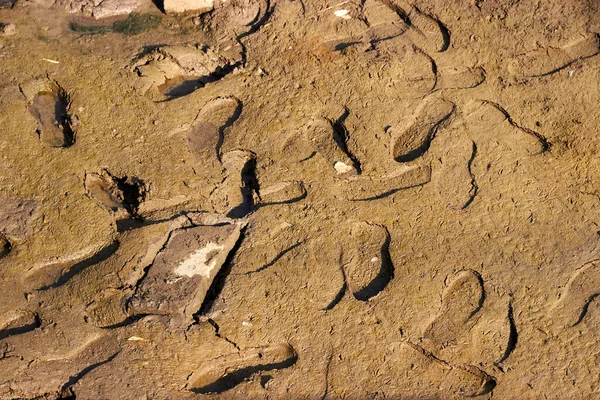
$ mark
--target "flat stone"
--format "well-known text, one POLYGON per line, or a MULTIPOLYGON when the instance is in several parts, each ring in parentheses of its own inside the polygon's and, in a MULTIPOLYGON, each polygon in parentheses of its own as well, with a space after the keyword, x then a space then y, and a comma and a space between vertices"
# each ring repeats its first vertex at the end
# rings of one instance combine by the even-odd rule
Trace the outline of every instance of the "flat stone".
POLYGON ((167 14, 174 13, 182 13, 188 11, 197 11, 206 12, 211 11, 214 7, 214 0, 164 0, 164 9, 167 14))
POLYGON ((212 283, 240 236, 240 224, 227 224, 218 226, 198 226, 174 231, 163 251, 159 253, 129 303, 129 314, 144 314, 185 315, 190 317, 199 310, 212 283))

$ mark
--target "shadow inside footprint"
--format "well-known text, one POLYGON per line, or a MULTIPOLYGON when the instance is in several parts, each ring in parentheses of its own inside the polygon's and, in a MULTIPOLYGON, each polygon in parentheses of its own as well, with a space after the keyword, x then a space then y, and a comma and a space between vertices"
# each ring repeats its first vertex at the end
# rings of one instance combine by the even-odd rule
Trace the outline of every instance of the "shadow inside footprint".
POLYGON ((140 205, 145 199, 148 191, 148 187, 145 181, 135 176, 129 176, 125 175, 121 176, 111 174, 108 170, 103 170, 100 174, 92 173, 86 174, 84 181, 85 188, 89 196, 95 199, 108 209, 116 213, 126 211, 128 216, 135 219, 139 219, 138 210, 140 205))
POLYGON ((39 317, 36 313, 26 310, 12 310, 0 316, 0 341, 10 336, 25 333, 39 327, 41 322, 39 317))
POLYGON ((185 96, 204 86, 204 84, 197 79, 186 79, 183 77, 177 77, 173 79, 168 79, 165 83, 159 86, 159 90, 166 96, 170 98, 176 98, 185 96))
POLYGON ((297 361, 297 356, 282 362, 256 366, 247 367, 225 376, 212 384, 208 385, 201 389, 197 389, 191 390, 195 393, 203 394, 210 393, 221 393, 234 387, 258 372, 274 370, 287 368, 293 365, 297 361))

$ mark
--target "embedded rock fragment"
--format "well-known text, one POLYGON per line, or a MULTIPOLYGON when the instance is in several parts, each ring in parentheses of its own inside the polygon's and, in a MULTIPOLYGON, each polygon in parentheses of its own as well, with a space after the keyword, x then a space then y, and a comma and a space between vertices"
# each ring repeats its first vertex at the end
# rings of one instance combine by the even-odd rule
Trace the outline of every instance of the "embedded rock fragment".
POLYGON ((240 237, 241 228, 239 224, 227 224, 218 226, 197 226, 174 231, 163 249, 157 256, 129 302, 129 314, 150 314, 183 315, 191 318, 193 314, 199 311, 205 299, 207 293, 213 281, 240 237))

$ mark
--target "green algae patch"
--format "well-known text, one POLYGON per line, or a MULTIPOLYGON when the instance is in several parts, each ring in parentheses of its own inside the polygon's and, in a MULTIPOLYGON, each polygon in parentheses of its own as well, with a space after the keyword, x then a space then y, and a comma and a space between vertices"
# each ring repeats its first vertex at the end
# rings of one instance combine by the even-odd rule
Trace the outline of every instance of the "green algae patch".
POLYGON ((162 19, 161 16, 153 14, 146 14, 132 13, 122 20, 116 21, 110 25, 85 25, 74 21, 70 22, 69 27, 74 33, 95 35, 100 34, 104 34, 110 32, 120 33, 127 36, 136 35, 151 30, 156 29, 160 24, 162 19))

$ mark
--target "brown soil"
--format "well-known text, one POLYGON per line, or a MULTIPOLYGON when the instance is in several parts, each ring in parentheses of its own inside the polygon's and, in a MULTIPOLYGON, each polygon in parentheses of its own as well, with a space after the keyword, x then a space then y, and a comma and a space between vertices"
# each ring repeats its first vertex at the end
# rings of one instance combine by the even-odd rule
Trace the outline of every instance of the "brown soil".
MULTIPOLYGON (((600 216, 600 169, 598 129, 600 118, 600 5, 599 1, 395 0, 269 0, 216 2, 211 12, 165 15, 150 1, 132 13, 95 21, 72 1, 0 1, 0 374, 0 399, 263 399, 450 399, 476 396, 483 399, 588 399, 600 391, 600 216)), ((112 12, 95 3, 92 16, 112 12)))

